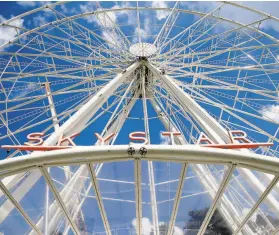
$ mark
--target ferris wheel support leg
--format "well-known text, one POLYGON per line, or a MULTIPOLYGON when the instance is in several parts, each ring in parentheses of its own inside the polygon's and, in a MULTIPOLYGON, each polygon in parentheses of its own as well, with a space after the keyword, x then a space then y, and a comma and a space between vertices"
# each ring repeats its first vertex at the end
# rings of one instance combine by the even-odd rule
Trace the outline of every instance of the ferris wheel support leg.
POLYGON ((52 180, 50 175, 47 170, 43 167, 40 167, 41 172, 43 176, 44 176, 47 183, 51 189, 57 202, 62 210, 65 214, 67 218, 67 219, 70 224, 72 228, 74 233, 77 235, 81 234, 80 233, 79 230, 76 225, 72 218, 71 217, 70 213, 65 204, 60 194, 57 190, 52 180))
MULTIPOLYGON (((62 197, 66 201, 70 200, 74 192, 73 191, 67 189, 75 188, 79 188, 78 189, 83 185, 85 184, 85 177, 79 177, 85 175, 87 172, 85 166, 81 166, 73 176, 61 192, 62 197)), ((104 132, 104 136, 110 135, 110 134, 115 132, 122 127, 125 121, 134 105, 136 101, 136 98, 138 98, 139 94, 137 91, 132 98, 131 97, 130 101, 117 117, 116 122, 115 120, 109 129, 105 128, 104 132)), ((49 222, 49 231, 52 231, 56 226, 60 220, 62 215, 60 211, 61 210, 57 210, 57 205, 54 203, 52 203, 49 210, 49 214, 51 219, 49 222)), ((77 218, 77 212, 82 206, 85 200, 82 200, 77 207, 76 210, 73 215, 73 219, 77 218)), ((100 163, 96 172, 97 177, 104 163, 100 163)), ((43 219, 41 218, 37 224, 39 228, 43 226, 43 219)), ((65 231, 69 230, 70 226, 68 226, 65 231)), ((35 235, 34 233, 30 233, 30 235, 35 235)), ((91 185, 88 186, 92 187, 91 185)), ((66 205, 69 206, 69 204, 66 205)))
MULTIPOLYGON (((214 141, 221 144, 225 143, 229 143, 230 141, 227 131, 210 115, 175 83, 171 77, 167 75, 162 75, 158 69, 154 66, 147 62, 146 65, 153 73, 156 76, 158 76, 169 91, 178 101, 182 105, 184 109, 188 111, 191 115, 199 124, 207 135, 214 141)), ((247 169, 242 168, 238 168, 238 170, 246 179, 249 184, 254 188, 257 193, 261 195, 264 191, 265 187, 251 171, 247 169)), ((267 195, 267 203, 279 213, 279 202, 271 195, 267 195)))
POLYGON ((234 170, 236 166, 237 165, 231 165, 231 166, 227 168, 227 172, 223 179, 215 196, 211 206, 208 211, 205 218, 204 219, 200 229, 198 233, 198 235, 203 235, 206 231, 208 225, 216 209, 219 204, 224 193, 227 187, 228 186, 234 170))
MULTIPOLYGON (((211 174, 203 174, 206 170, 204 166, 200 164, 196 164, 193 169, 194 169, 201 182, 208 191, 211 198, 213 199, 215 196, 215 192, 217 192, 218 188, 218 184, 215 179, 211 174)), ((233 231, 234 227, 232 225, 234 221, 238 221, 239 217, 238 218, 238 213, 231 202, 228 199, 225 195, 222 199, 223 202, 220 206, 220 212, 231 228, 233 231), (231 216, 236 215, 234 218, 231 216), (232 212, 233 211, 232 215, 230 212, 232 212)), ((159 106, 155 101, 153 96, 150 96, 150 101, 154 109, 157 113, 159 117, 166 129, 168 129, 169 125, 169 120, 161 110, 159 106)), ((180 144, 186 144, 186 142, 183 137, 185 135, 180 135, 182 136, 175 136, 176 142, 180 144)), ((171 124, 170 127, 172 131, 177 132, 178 130, 176 127, 171 124)), ((247 234, 253 234, 252 231, 247 230, 247 234)), ((173 228, 169 228, 170 230, 173 228)), ((175 219, 174 217, 173 220, 175 219)))
MULTIPOLYGON (((154 174, 153 163, 152 161, 148 161, 148 174, 150 190, 151 205, 152 213, 152 218, 154 229, 154 235, 159 235, 159 227, 158 218, 157 205, 156 194, 155 183, 154 174)), ((145 71, 145 66, 143 66, 141 72, 141 78, 142 80, 141 85, 143 106, 144 120, 145 131, 148 142, 150 145, 150 133, 149 128, 148 115, 146 97, 146 85, 148 85, 146 81, 147 81, 146 77, 148 76, 145 71)))
MULTIPOLYGON (((70 118, 62 125, 60 126, 58 131, 53 133, 50 137, 45 140, 45 145, 55 145, 61 135, 65 134, 69 135, 75 132, 79 132, 84 129, 86 124, 90 119, 99 109, 122 83, 137 69, 141 62, 135 62, 124 71, 123 73, 119 74, 113 79, 105 86, 101 89, 80 109, 70 118)), ((18 194, 16 198, 17 201, 20 201, 38 180, 41 176, 40 174, 36 174, 33 172, 23 181, 31 181, 34 183, 27 186, 20 185, 16 190, 18 194)), ((9 177, 9 189, 13 187, 17 183, 18 179, 17 175, 9 177)), ((2 221, 9 215, 13 208, 12 206, 6 211, 6 215, 1 217, 2 221)), ((1 206, 0 211, 8 206, 4 206, 6 202, 1 206)))
MULTIPOLYGON (((46 93, 50 109, 51 115, 53 117, 52 122, 53 120, 53 126, 55 131, 58 131, 59 129, 59 122, 58 120, 54 102, 53 103, 53 99, 49 82, 48 81, 43 84, 43 85, 45 88, 46 93)), ((45 219, 44 226, 44 234, 49 234, 48 229, 48 224, 49 218, 48 214, 49 206, 49 187, 47 183, 46 185, 45 204, 45 214, 44 221, 45 219)), ((70 178, 69 177, 70 166, 69 168, 69 166, 63 166, 66 179, 70 178)))
POLYGON ((141 235, 142 233, 142 199, 141 180, 141 160, 139 159, 135 159, 134 161, 134 165, 135 183, 135 189, 136 207, 136 233, 137 235, 141 235))
POLYGON ((88 166, 88 170, 90 174, 92 185, 92 186, 94 189, 96 197, 100 212, 104 225, 106 232, 107 235, 111 235, 111 231, 110 228, 106 214, 102 198, 98 184, 98 182, 95 171, 92 165, 92 164, 89 163, 87 166, 88 166))
POLYGON ((183 163, 182 168, 180 174, 179 182, 178 185, 174 202, 174 204, 171 216, 167 233, 167 235, 172 235, 174 231, 173 231, 179 206, 180 201, 181 199, 181 195, 183 190, 184 182, 185 181, 188 164, 187 163, 183 163))

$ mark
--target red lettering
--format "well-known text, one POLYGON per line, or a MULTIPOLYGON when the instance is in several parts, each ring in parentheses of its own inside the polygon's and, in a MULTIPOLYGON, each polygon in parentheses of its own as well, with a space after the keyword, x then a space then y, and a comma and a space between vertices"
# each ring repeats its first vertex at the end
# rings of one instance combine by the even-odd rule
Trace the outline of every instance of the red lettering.
POLYGON ((106 141, 107 141, 116 134, 114 133, 113 133, 108 136, 104 138, 100 135, 97 133, 95 133, 96 138, 97 136, 98 142, 100 142, 101 145, 104 145, 106 141))
POLYGON ((206 135, 204 134, 206 133, 201 132, 197 142, 198 145, 202 144, 202 142, 204 142, 210 144, 214 144, 212 140, 206 135))
POLYGON ((37 146, 42 145, 44 141, 41 137, 44 136, 44 133, 38 132, 34 133, 27 134, 29 135, 27 137, 29 141, 39 141, 34 143, 25 142, 24 144, 30 146, 37 146))
POLYGON ((68 144, 72 144, 70 145, 75 146, 77 145, 73 142, 72 138, 74 138, 80 134, 78 133, 76 133, 72 135, 67 137, 63 137, 63 135, 61 135, 58 142, 58 146, 62 146, 60 145, 66 141, 68 141, 68 144))
POLYGON ((235 142, 239 141, 243 143, 251 143, 251 141, 247 139, 247 135, 246 132, 239 130, 235 130, 231 131, 228 131, 229 136, 232 143, 237 143, 235 142), (238 135, 236 136, 233 135, 238 135))
MULTIPOLYGON (((145 145, 148 144, 148 141, 146 137, 145 138, 146 134, 145 132, 133 132, 129 134, 130 141, 131 140, 135 140, 144 141, 144 142, 140 144, 143 144, 145 145)), ((130 142, 130 144, 138 144, 136 143, 130 142)))

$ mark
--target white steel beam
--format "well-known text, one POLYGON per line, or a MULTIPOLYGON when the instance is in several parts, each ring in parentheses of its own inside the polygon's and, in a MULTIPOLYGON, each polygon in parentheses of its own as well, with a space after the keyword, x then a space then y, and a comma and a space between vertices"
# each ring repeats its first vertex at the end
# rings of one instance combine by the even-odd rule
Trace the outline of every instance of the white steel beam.
MULTIPOLYGON (((204 174, 205 171, 206 173, 206 168, 201 164, 194 164, 193 167, 201 182, 207 190, 212 199, 215 197, 215 193, 218 189, 219 186, 214 177, 209 174, 204 174)), ((171 131, 177 132, 179 130, 172 124, 172 120, 167 118, 165 114, 161 111, 160 107, 157 104, 153 97, 151 97, 150 100, 153 107, 158 114, 159 117, 166 129, 168 129, 170 121, 171 123, 170 127, 171 131)), ((229 224, 231 226, 230 222, 237 218, 231 218, 230 212, 233 211, 233 213, 237 214, 237 212, 233 207, 232 203, 225 197, 224 200, 224 205, 221 205, 220 211, 223 216, 229 224)), ((176 141, 181 145, 187 144, 188 143, 184 140, 184 136, 183 134, 180 136, 175 136, 176 141)))
POLYGON ((215 211, 221 200, 221 198, 223 195, 229 183, 234 170, 236 166, 234 165, 233 165, 228 168, 227 167, 227 172, 222 181, 217 192, 213 201, 204 219, 200 229, 198 233, 198 235, 203 235, 206 231, 208 225, 215 211))
MULTIPOLYGON (((158 216, 157 207, 156 192, 154 174, 153 166, 153 162, 152 161, 148 161, 148 174, 150 190, 151 205, 152 213, 152 218, 154 229, 154 235, 159 235, 159 229, 158 216)), ((147 82, 146 76, 148 76, 145 71, 146 71, 146 67, 142 65, 141 82, 141 88, 143 105, 144 121, 144 125, 145 129, 146 137, 148 140, 148 144, 150 144, 150 134, 148 118, 147 104, 146 97, 146 92, 147 88, 145 83, 147 82)))
POLYGON ((92 164, 88 163, 87 165, 88 171, 89 171, 92 183, 92 187, 94 188, 96 198, 100 212, 104 225, 105 230, 107 235, 111 235, 111 232, 108 220, 106 214, 102 198, 98 184, 98 181, 96 176, 95 171, 93 168, 92 164))
POLYGON ((135 183, 135 190, 136 208, 136 234, 138 235, 142 235, 142 199, 141 180, 141 160, 138 158, 137 157, 134 161, 134 165, 135 183))
POLYGON ((46 169, 44 168, 46 167, 41 166, 39 168, 46 181, 46 182, 53 193, 57 203, 58 203, 61 209, 65 214, 68 221, 71 227, 73 232, 77 235, 80 235, 80 232, 78 228, 72 218, 62 198, 60 194, 57 190, 52 180, 50 175, 46 169))
MULTIPOLYGON (((37 234, 42 235, 43 235, 41 231, 33 222, 26 212, 12 195, 2 182, 0 179, 0 188, 5 196, 12 202, 11 205, 12 209, 15 206, 20 213, 24 218, 28 224, 32 227, 34 231, 36 231, 37 234)), ((1 212, 2 214, 2 211, 1 212)))
POLYGON ((60 130, 59 129, 59 122, 58 120, 56 111, 54 101, 53 103, 53 98, 52 96, 50 87, 49 82, 45 82, 47 83, 44 83, 45 88, 47 97, 48 99, 50 110, 51 114, 53 118, 52 120, 53 120, 55 132, 56 131, 60 130))
MULTIPOLYGON (((70 188, 74 188, 79 189, 84 183, 85 177, 79 177, 87 174, 87 171, 85 166, 81 166, 76 173, 72 177, 65 187, 64 188, 61 193, 62 197, 67 201, 71 199, 73 191, 67 189, 70 188)), ((117 132, 117 130, 121 128, 125 121, 125 119, 129 114, 132 108, 135 103, 137 96, 138 98, 138 93, 135 93, 133 97, 130 100, 130 101, 118 116, 116 121, 114 121, 112 125, 108 128, 104 128, 103 135, 101 136, 107 136, 113 133, 117 132)), ((51 219, 49 223, 49 230, 51 231, 55 228, 55 224, 57 224, 61 215, 61 213, 55 208, 58 206, 53 203, 50 207, 50 217, 51 219)), ((77 207, 73 217, 74 219, 77 215, 77 212, 81 207, 84 202, 84 200, 82 200, 77 207)), ((103 165, 103 163, 98 164, 98 171, 95 173, 98 175, 103 165)), ((38 222, 38 226, 42 227, 42 219, 38 222)), ((112 141, 112 143, 115 141, 116 137, 115 135, 115 137, 112 141)), ((69 225, 66 229, 67 232, 69 229, 69 225)))
MULTIPOLYGON (((167 75, 162 75, 158 69, 149 63, 146 63, 146 65, 156 76, 160 77, 161 80, 165 85, 168 90, 177 100, 182 106, 182 107, 190 113, 192 117, 194 117, 208 137, 216 143, 222 144, 226 143, 230 143, 230 140, 227 131, 223 128, 221 124, 219 123, 210 115, 194 100, 178 86, 172 78, 167 75)), ((240 167, 239 172, 246 178, 248 183, 261 195, 264 191, 265 187, 259 180, 250 170, 246 169, 241 169, 240 167)), ((267 198, 267 203, 271 206, 275 208, 279 211, 279 203, 271 194, 267 198)), ((250 150, 242 150, 239 152, 248 151, 250 150)))
MULTIPOLYGON (((59 122, 58 120, 56 111, 52 96, 50 87, 49 82, 45 82, 44 85, 47 97, 49 104, 51 114, 54 128, 55 132, 59 130, 59 122)), ((49 187, 47 183, 46 186, 45 203, 45 207, 44 226, 44 234, 47 235, 49 234, 48 226, 49 216, 49 187)), ((65 166, 64 169, 68 170, 71 168, 65 166)), ((68 175, 66 171, 65 170, 65 175, 67 179, 68 177, 68 175)))
POLYGON ((155 67, 149 63, 146 63, 147 67, 152 71, 152 73, 159 77, 161 80, 166 86, 166 87, 171 94, 177 99, 180 105, 193 116, 194 116, 201 127, 209 133, 208 136, 212 139, 216 141, 218 143, 222 143, 229 142, 230 140, 228 136, 222 132, 221 133, 222 127, 218 122, 217 124, 214 118, 213 118, 202 108, 186 93, 178 86, 172 78, 167 75, 162 75, 160 71, 155 67), (222 137, 225 137, 225 142, 222 137), (222 133, 222 135, 218 134, 222 133))
POLYGON ((179 14, 179 10, 178 12, 177 10, 179 6, 179 1, 177 1, 172 9, 172 10, 169 15, 157 36, 153 44, 157 47, 158 51, 158 55, 159 53, 160 55, 163 48, 162 46, 164 45, 174 25, 179 14))
POLYGON ((70 135, 76 132, 80 132, 86 124, 99 108, 105 103, 109 96, 111 96, 120 85, 135 71, 141 63, 139 62, 135 62, 120 74, 119 74, 113 79, 104 87, 99 91, 79 110, 66 122, 61 126, 58 132, 50 136, 45 142, 46 145, 55 144, 60 136, 63 134, 66 135, 70 135))
MULTIPOLYGON (((233 150, 220 149, 187 144, 185 145, 145 145, 145 146, 149 153, 145 156, 145 160, 162 161, 179 162, 216 164, 229 165, 234 163, 238 166, 237 170, 243 167, 269 173, 274 175, 279 173, 279 159, 253 153, 249 152, 244 152, 233 150)), ((34 166, 46 165, 51 166, 55 166, 69 164, 82 164, 88 162, 94 162, 94 163, 123 160, 134 160, 134 157, 127 157, 127 150, 130 145, 111 145, 109 146, 77 146, 70 149, 56 150, 49 152, 38 152, 34 154, 29 154, 22 156, 19 158, 5 159, 0 161, 0 176, 9 172, 16 173, 24 169, 25 170, 34 168, 34 166)), ((136 151, 135 156, 141 157, 137 152, 142 146, 132 145, 136 151)))
MULTIPOLYGON (((234 220, 238 220, 240 218, 236 216, 238 213, 234 206, 227 197, 224 197, 224 202, 221 206, 221 212, 224 217, 228 222, 231 226, 231 221, 233 221, 232 217, 231 217, 230 213, 233 212, 234 218, 234 220)), ((210 196, 214 199, 215 195, 215 192, 218 190, 219 186, 214 177, 209 174, 204 177, 199 178, 205 187, 209 192, 210 196)), ((197 173, 198 175, 202 174, 206 170, 204 166, 200 164, 195 164, 194 169, 197 173)), ((162 121, 166 121, 166 123, 162 123, 167 127, 168 125, 166 124, 169 122, 167 118, 162 119, 162 121)), ((182 139, 178 140, 181 144, 185 144, 186 142, 182 139)), ((249 230, 245 231, 249 234, 251 234, 251 232, 249 228, 244 228, 249 230)), ((179 104, 183 106, 183 101, 182 101, 178 99, 179 104)), ((176 94, 179 94, 178 90, 177 92, 176 90, 176 94)), ((184 106, 184 108, 188 108, 186 107, 184 106)), ((195 103, 195 102, 196 101, 192 102, 195 103)))
POLYGON ((187 167, 187 163, 183 163, 180 174, 180 177, 176 194, 174 202, 171 216, 168 229, 167 235, 172 235, 174 231, 173 231, 179 206, 180 201, 185 179, 186 177, 187 167))
POLYGON ((268 186, 265 190, 261 196, 251 209, 237 229, 234 231, 233 235, 237 235, 242 229, 246 223, 251 217, 253 214, 257 209, 263 200, 266 199, 266 198, 274 187, 275 187, 279 180, 279 175, 276 175, 268 186))
MULTIPOLYGON (((124 71, 113 79, 105 86, 101 89, 83 106, 69 119, 55 132, 49 137, 48 137, 44 143, 46 145, 55 145, 61 135, 70 135, 82 131, 86 124, 90 119, 99 109, 106 101, 125 80, 137 69, 141 62, 135 62, 124 71)), ((17 189, 18 194, 16 200, 20 201, 32 187, 32 185, 25 186, 21 184, 17 189)), ((41 175, 33 172, 23 181, 32 181, 34 185, 39 179, 41 175)), ((9 186, 14 185, 17 181, 17 176, 9 176, 9 186)), ((6 211, 6 216, 2 216, 1 218, 3 221, 13 208, 9 207, 6 211)), ((3 205, 5 209, 5 202, 0 209, 2 212, 3 205)))

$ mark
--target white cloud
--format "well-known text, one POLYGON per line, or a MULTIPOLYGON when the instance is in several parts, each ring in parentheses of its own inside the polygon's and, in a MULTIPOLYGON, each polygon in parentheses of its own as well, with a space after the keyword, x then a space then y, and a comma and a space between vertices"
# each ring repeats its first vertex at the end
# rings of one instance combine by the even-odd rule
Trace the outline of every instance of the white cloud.
POLYGON ((29 93, 37 89, 38 87, 38 85, 34 83, 29 83, 26 88, 26 89, 23 90, 19 92, 17 91, 13 92, 12 90, 11 94, 11 98, 17 98, 24 97, 29 93))
POLYGON ((143 41, 147 39, 151 33, 151 26, 150 28, 151 23, 151 19, 149 17, 145 17, 144 22, 142 27, 142 24, 140 29, 139 31, 138 27, 135 27, 134 35, 135 35, 132 40, 134 44, 135 43, 138 42, 138 32, 140 32, 140 36, 143 41))
POLYGON ((60 6, 63 14, 76 14, 80 13, 78 10, 78 8, 71 7, 67 7, 66 4, 61 4, 60 6))
POLYGON ((262 109, 261 108, 260 114, 261 112, 263 116, 268 118, 274 121, 279 123, 279 105, 269 105, 267 106, 262 109))
MULTIPOLYGON (((15 29, 11 27, 7 26, 1 26, 0 29, 0 45, 1 45, 10 41, 14 39, 17 35, 17 33, 15 29)), ((23 24, 24 20, 22 19, 17 19, 13 21, 8 24, 18 27, 23 27, 23 24)), ((4 22, 8 19, 5 19, 1 14, 0 16, 0 23, 4 22)))
MULTIPOLYGON (((118 12, 97 13, 99 14, 89 16, 84 19, 86 19, 88 23, 94 23, 104 28, 101 33, 105 40, 109 41, 118 46, 118 47, 122 47, 122 41, 121 36, 117 34, 115 30, 112 30, 115 26, 121 17, 127 17, 127 24, 135 24, 136 20, 135 14, 130 11, 116 11, 118 12)), ((88 2, 88 3, 80 5, 80 8, 81 12, 85 13, 95 11, 99 11, 101 10, 96 8, 96 4, 92 2, 88 2)), ((129 7, 129 3, 125 2, 121 2, 120 5, 116 4, 111 8, 109 9, 115 9, 125 7, 129 7)))
POLYGON ((37 4, 37 2, 31 1, 17 1, 17 5, 18 3, 19 5, 25 7, 23 8, 35 7, 37 4))
POLYGON ((48 18, 41 15, 38 15, 34 17, 33 20, 35 26, 37 26, 37 27, 45 24, 48 23, 47 19, 48 18))
POLYGON ((173 235, 184 235, 184 234, 182 230, 183 229, 177 228, 179 227, 174 226, 174 231, 173 235))
POLYGON ((163 136, 160 132, 160 145, 169 145, 171 141, 169 137, 167 136, 163 136))
POLYGON ((17 1, 16 3, 21 6, 25 8, 33 7, 37 7, 51 4, 51 1, 17 1))
MULTIPOLYGON (((142 220, 142 226, 143 232, 142 230, 142 235, 150 235, 151 231, 152 233, 153 226, 149 219, 150 218, 143 217, 142 220)), ((179 228, 175 226, 174 227, 174 233, 173 231, 172 235, 183 235, 183 231, 179 228)), ((136 219, 133 219, 132 224, 136 230, 136 219)), ((160 224, 161 225, 165 223, 162 222, 158 224, 160 224)))
POLYGON ((33 7, 38 7, 51 4, 51 2, 49 1, 17 1, 16 3, 21 6, 25 8, 31 8, 29 7, 35 8, 33 7))
MULTIPOLYGON (((161 10, 157 10, 156 13, 156 17, 159 21, 160 20, 167 18, 167 17, 169 14, 169 12, 167 11, 161 10)), ((162 1, 153 1, 152 3, 152 7, 165 8, 169 7, 168 6, 166 2, 162 1)))
MULTIPOLYGON (((250 211, 252 209, 250 208, 243 208, 242 211, 242 219, 244 219, 250 211)), ((258 213, 253 213, 253 214, 250 219, 252 222, 256 223, 256 221, 258 213)))
MULTIPOLYGON (((217 9, 216 14, 218 12, 219 16, 227 18, 231 20, 245 24, 248 24, 258 20, 264 18, 264 17, 256 13, 237 7, 228 4, 223 6, 219 13, 217 9)), ((259 1, 255 2, 251 1, 247 2, 236 2, 239 4, 265 12, 274 16, 279 17, 279 12, 278 10, 279 6, 279 2, 269 2, 259 1)), ((203 12, 208 13, 223 4, 219 2, 208 1, 206 2, 180 2, 189 9, 203 12)), ((268 20, 261 23, 260 27, 267 29, 271 28, 275 30, 279 31, 279 26, 278 22, 272 20, 268 20)), ((226 27, 225 23, 221 23, 218 27, 226 27)))
MULTIPOLYGON (((99 13, 98 14, 85 17, 89 24, 94 22, 100 26, 104 25, 107 27, 113 27, 113 24, 117 22, 118 21, 120 17, 127 17, 127 24, 134 24, 136 19, 136 15, 131 11, 119 11, 115 12, 99 13)), ((94 11, 100 11, 100 9, 97 9, 96 4, 93 2, 88 2, 88 3, 80 5, 80 9, 82 13, 86 13, 94 11)), ((114 5, 111 9, 116 9, 130 6, 129 3, 125 2, 121 2, 119 6, 119 4, 114 5)))
MULTIPOLYGON (((150 235, 151 232, 153 228, 153 226, 148 218, 143 217, 142 220, 142 226, 143 232, 142 230, 142 235, 150 235)), ((136 219, 133 219, 132 224, 134 227, 135 229, 136 227, 136 219)))

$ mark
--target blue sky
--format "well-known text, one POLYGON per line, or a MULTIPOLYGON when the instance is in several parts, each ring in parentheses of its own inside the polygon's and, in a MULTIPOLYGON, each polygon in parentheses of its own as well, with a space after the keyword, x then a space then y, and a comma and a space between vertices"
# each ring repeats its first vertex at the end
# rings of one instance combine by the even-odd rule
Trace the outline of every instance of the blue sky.
MULTIPOLYGON (((135 215, 135 201, 133 166, 133 161, 122 163, 105 163, 100 173, 99 178, 114 180, 124 180, 131 183, 119 183, 100 180, 100 189, 103 197, 113 198, 118 200, 104 200, 104 205, 106 209, 109 222, 113 229, 118 229, 120 234, 129 234, 129 228, 133 228, 135 215), (120 202, 122 198, 131 202, 120 202)), ((109 16, 112 22, 118 24, 123 32, 133 44, 138 42, 137 34, 139 30, 144 41, 152 44, 170 12, 160 11, 151 12, 147 11, 140 12, 140 19, 141 29, 137 30, 136 11, 122 11, 116 13, 110 11, 109 16)), ((46 71, 42 64, 52 65, 51 57, 37 59, 32 65, 25 68, 25 74, 35 72, 34 76, 30 76, 13 83, 3 80, 11 78, 11 74, 20 72, 16 66, 9 66, 2 78, 4 86, 10 93, 11 102, 9 107, 13 107, 35 96, 45 95, 45 90, 39 85, 47 80, 44 76, 39 75, 40 70, 46 71)), ((85 42, 84 38, 76 34, 74 39, 69 33, 69 26, 65 24, 65 32, 52 26, 44 28, 38 32, 60 37, 60 39, 42 36, 49 47, 48 50, 59 57, 54 59, 58 69, 74 68, 90 61, 77 61, 67 60, 63 57, 71 52, 60 50, 69 46, 61 38, 71 40, 70 45, 73 54, 77 56, 89 56, 90 51, 87 46, 80 46, 79 41, 85 42), (56 43, 60 44, 51 49, 51 45, 56 43)), ((248 96, 253 105, 254 109, 248 107, 239 102, 235 103, 236 108, 254 115, 259 114, 269 118, 274 122, 263 121, 242 113, 237 113, 243 118, 273 135, 278 127, 278 90, 271 100, 262 100, 263 95, 258 95, 253 92, 245 91, 238 94, 240 99, 248 96)), ((180 235, 185 223, 189 219, 188 212, 195 209, 203 209, 210 205, 210 199, 209 195, 198 180, 193 169, 189 167, 187 174, 190 178, 186 180, 183 191, 181 205, 176 223, 176 235, 180 235), (194 193, 199 195, 194 197, 187 197, 194 193)), ((60 17, 69 16, 94 11, 98 8, 94 2, 72 2, 54 8, 60 13, 55 16, 49 9, 15 20, 12 24, 17 27, 31 29, 48 23, 60 17)), ((122 63, 107 80, 97 81, 96 84, 87 82, 69 90, 74 92, 53 97, 57 113, 61 113, 92 95, 94 87, 104 85, 118 73, 128 65, 122 63), (87 91, 75 91, 86 87, 87 91)), ((47 105, 47 100, 43 99, 24 106, 26 110, 17 110, 9 113, 10 129, 14 132, 24 125, 36 124, 50 118, 50 112, 41 113, 47 105), (17 121, 16 117, 22 117, 26 115, 24 119, 17 121), (39 110, 36 114, 33 110, 39 110)), ((184 68, 189 74, 177 79, 185 86, 190 84, 193 80, 192 72, 197 68, 200 73, 211 73, 212 79, 221 76, 220 80, 229 78, 233 80, 223 80, 230 84, 234 84, 239 71, 215 72, 214 62, 225 60, 220 65, 225 65, 228 53, 224 53, 204 61, 213 67, 200 69, 194 65, 190 68, 184 68)), ((133 107, 116 140, 115 144, 129 144, 128 134, 133 131, 144 131, 142 99, 138 99, 133 107)), ((156 186, 158 202, 167 201, 158 204, 159 222, 168 223, 171 214, 171 210, 177 186, 177 181, 156 186)), ((45 182, 41 179, 20 203, 26 209, 33 220, 38 222, 38 215, 43 214, 45 182), (34 201, 35 196, 41 199, 34 201)), ((213 115, 220 116, 220 109, 204 102, 206 97, 232 107, 233 103, 232 97, 236 96, 235 90, 212 90, 204 88, 202 94, 205 98, 200 98, 196 101, 213 115)), ((99 232, 104 231, 93 190, 91 190, 82 208, 85 218, 85 223, 89 232, 99 232)), ((62 72, 58 75, 48 76, 53 93, 76 84, 83 78, 87 78, 92 75, 92 71, 86 71, 79 68, 77 72, 62 72), (69 74, 78 78, 68 78, 69 74)), ((12 17, 44 5, 50 2, 0 2, 0 22, 4 22, 12 17)), ((255 76, 265 83, 239 81, 238 85, 246 89, 269 89, 276 92, 268 80, 279 82, 278 72, 271 73, 267 76, 261 72, 242 69, 238 75, 242 78, 255 76)), ((75 139, 76 145, 93 145, 96 140, 94 132, 101 133, 116 104, 111 109, 93 122, 75 139)), ((181 164, 155 162, 154 166, 155 174, 155 184, 178 179, 181 164)), ((143 212, 145 231, 145 235, 149 234, 152 226, 152 217, 150 205, 150 193, 148 185, 147 162, 143 162, 143 212)), ((219 12, 221 16, 247 24, 260 19, 259 15, 230 6, 226 6, 219 12)), ((147 105, 152 144, 166 143, 165 139, 160 138, 160 132, 165 130, 148 100, 147 105)), ((111 38, 102 27, 102 17, 99 21, 93 16, 81 17, 75 21, 98 35, 103 43, 111 38)), ((28 230, 27 226, 14 210, 15 215, 10 217, 0 226, 0 230, 6 231, 11 234, 23 234, 28 230), (22 225, 9 230, 16 219, 22 225)), ((35 32, 19 40, 14 44, 1 49, 1 72, 10 58, 8 53, 21 49, 20 44, 28 44, 30 38, 38 36, 35 32)), ((176 21, 176 26, 168 37, 174 37, 185 28, 197 21, 202 17, 192 14, 180 14, 176 21)), ((227 64, 242 66, 256 64, 255 58, 261 54, 261 50, 247 50, 246 53, 237 51, 234 58, 241 58, 236 62, 227 64)), ((185 2, 180 4, 181 9, 200 11, 208 13, 221 4, 214 2, 185 2)), ((182 130, 188 141, 190 136, 192 117, 187 119, 177 104, 172 106, 177 110, 176 115, 182 130)), ((277 16, 279 3, 275 2, 248 2, 244 4, 277 16)), ((279 24, 273 20, 267 20, 259 26, 264 32, 278 39, 279 24)), ((62 169, 52 167, 51 174, 59 191, 69 180, 63 174, 62 169)), ((16 139, 21 143, 25 142, 27 133, 42 131, 53 123, 49 120, 41 125, 16 134, 16 139)), ((0 45, 13 39, 16 35, 16 30, 1 27, 0 32, 0 45)), ((232 28, 231 24, 220 22, 202 38, 221 33, 232 28)), ((100 2, 103 8, 135 7, 137 2, 100 2)), ((139 2, 140 7, 148 6, 157 7, 173 7, 176 2, 139 2)), ((225 113, 221 120, 225 121, 229 119, 236 129, 241 124, 248 128, 239 118, 233 117, 225 113)), ((117 98, 123 96, 128 84, 123 84, 109 100, 108 104, 112 104, 117 98)), ((40 54, 41 45, 34 43, 28 48, 23 48, 20 52, 40 54)), ((249 136, 259 141, 267 141, 267 136, 245 129, 249 136)), ((262 37, 259 42, 251 41, 246 46, 275 43, 270 38, 262 37)), ((216 82, 199 78, 195 82, 204 86, 216 85, 216 82)), ((191 49, 201 51, 208 47, 211 43, 199 43, 191 49)), ((168 108, 168 101, 163 95, 167 94, 163 90, 161 96, 157 95, 164 107, 168 108)), ((1 144, 13 144, 15 137, 0 139, 1 144)), ((95 71, 95 76, 106 75, 108 71, 100 69, 95 71)), ((30 62, 30 58, 22 57, 17 58, 21 63, 30 62)), ((8 133, 2 122, 0 129, 2 136, 8 133)), ((268 57, 265 63, 275 63, 277 58, 268 57)), ((6 151, 0 150, 0 159, 7 157, 6 151)), ((198 136, 200 132, 193 130, 192 134, 194 141, 198 136)), ((232 47, 229 43, 221 43, 221 47, 225 48, 232 47)), ((0 101, 6 100, 3 91, 0 95, 0 101)), ((276 47, 272 49, 275 56, 279 54, 276 47)), ((225 39, 235 38, 237 34, 232 34, 225 39)), ((77 168, 71 165, 70 171, 75 172, 77 168)), ((1 102, 0 110, 5 110, 5 105, 1 102)), ((191 90, 184 89, 188 94, 193 94, 191 90)), ((46 134, 51 134, 54 129, 49 129, 46 134)), ((200 32, 193 36, 193 40, 199 36, 200 32)), ((115 64, 105 67, 110 70, 115 64)), ((92 61, 97 64, 101 64, 99 60, 92 61)), ((216 167, 221 173, 223 167, 216 167)), ((101 112, 101 110, 94 115, 93 119, 101 112)), ((64 124, 68 117, 59 123, 64 124)), ((277 69, 279 65, 275 65, 271 68, 277 69)), ((120 39, 116 38, 115 43, 119 43, 120 39)), ((184 54, 190 53, 189 47, 184 54)), ((86 185, 91 181, 86 178, 86 185)), ((208 167, 213 170, 213 165, 208 167)), ((253 188, 248 190, 253 193, 253 188)), ((163 64, 164 60, 158 62, 163 64)), ((239 176, 236 170, 235 175, 239 176)), ((16 59, 12 58, 13 63, 16 59)))

